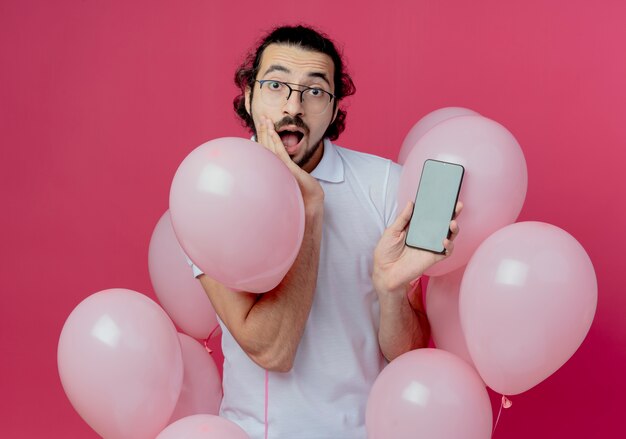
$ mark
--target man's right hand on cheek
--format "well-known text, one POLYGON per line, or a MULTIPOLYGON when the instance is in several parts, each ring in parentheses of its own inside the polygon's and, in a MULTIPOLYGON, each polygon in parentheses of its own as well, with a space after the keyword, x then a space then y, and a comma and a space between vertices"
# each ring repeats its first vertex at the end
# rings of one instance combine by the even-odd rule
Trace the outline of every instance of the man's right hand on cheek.
POLYGON ((306 207, 318 203, 323 203, 324 195, 323 189, 317 180, 293 162, 286 150, 279 135, 275 130, 273 122, 265 116, 261 116, 261 120, 257 132, 257 142, 261 144, 267 149, 272 152, 285 163, 296 179, 302 193, 303 199, 306 207))

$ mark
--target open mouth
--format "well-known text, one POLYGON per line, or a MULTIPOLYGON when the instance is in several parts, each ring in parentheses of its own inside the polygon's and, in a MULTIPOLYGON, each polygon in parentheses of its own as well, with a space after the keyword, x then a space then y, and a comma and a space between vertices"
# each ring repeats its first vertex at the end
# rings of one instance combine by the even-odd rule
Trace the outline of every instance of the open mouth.
POLYGON ((301 128, 294 126, 284 126, 277 132, 281 139, 284 146, 289 154, 293 154, 297 151, 300 144, 304 136, 304 132, 301 128))

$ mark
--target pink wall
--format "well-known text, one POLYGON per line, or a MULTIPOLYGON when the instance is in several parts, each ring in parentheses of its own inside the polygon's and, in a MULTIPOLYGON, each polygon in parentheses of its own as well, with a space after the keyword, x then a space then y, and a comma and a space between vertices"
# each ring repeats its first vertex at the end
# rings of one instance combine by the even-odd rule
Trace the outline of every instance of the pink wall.
POLYGON ((355 2, 325 1, 295 4, 286 2, 120 1, 4 1, 0 7, 0 169, 2 258, 0 262, 1 296, 0 437, 97 437, 71 407, 61 388, 56 365, 56 347, 62 325, 73 308, 87 295, 106 288, 125 287, 153 295, 147 269, 147 249, 154 225, 167 208, 169 184, 179 163, 192 148, 211 138, 244 134, 231 111, 233 70, 260 31, 274 24, 303 20, 321 27, 342 43, 359 92, 350 101, 348 127, 339 144, 394 159, 409 128, 423 115, 441 106, 466 106, 504 124, 517 136, 527 158, 530 186, 520 220, 542 220, 566 229, 583 244, 595 265, 599 286, 599 303, 595 321, 583 346, 561 370, 532 390, 513 398, 514 406, 503 414, 495 438, 614 437, 626 434, 623 419, 626 355, 625 293, 623 288, 626 211, 626 182, 622 173, 626 155, 626 25, 626 3, 619 0, 519 1, 479 0, 355 2))

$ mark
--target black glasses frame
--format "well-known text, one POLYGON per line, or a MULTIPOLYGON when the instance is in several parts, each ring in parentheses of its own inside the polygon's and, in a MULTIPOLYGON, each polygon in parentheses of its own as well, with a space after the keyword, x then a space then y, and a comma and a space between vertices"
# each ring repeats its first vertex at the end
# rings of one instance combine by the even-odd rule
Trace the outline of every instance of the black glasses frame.
POLYGON ((333 99, 337 99, 335 95, 329 92, 318 87, 310 87, 299 84, 285 82, 283 81, 264 79, 266 80, 254 80, 260 84, 260 88, 267 83, 279 83, 286 86, 290 90, 286 100, 287 102, 290 98, 292 93, 295 91, 300 93, 300 103, 303 103, 303 93, 309 90, 318 90, 324 93, 329 96, 329 104, 333 99), (303 87, 301 90, 295 89, 291 87, 294 86, 303 87))

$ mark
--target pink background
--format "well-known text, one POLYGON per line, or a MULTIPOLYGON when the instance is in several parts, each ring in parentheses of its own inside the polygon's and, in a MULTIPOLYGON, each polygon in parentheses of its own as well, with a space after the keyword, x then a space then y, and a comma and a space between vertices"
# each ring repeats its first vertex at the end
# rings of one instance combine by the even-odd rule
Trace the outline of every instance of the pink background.
POLYGON ((310 3, 219 1, 13 1, 0 3, 0 169, 2 256, 0 263, 1 299, 0 437, 97 437, 75 412, 61 389, 56 363, 57 342, 64 320, 82 299, 99 290, 116 287, 131 288, 154 297, 147 270, 147 247, 153 228, 168 205, 168 191, 175 169, 189 151, 204 141, 221 136, 246 135, 231 111, 233 71, 261 31, 275 24, 304 20, 322 28, 343 45, 358 92, 349 102, 348 127, 338 144, 395 159, 405 134, 420 117, 443 106, 466 106, 505 125, 518 138, 528 162, 529 189, 520 220, 540 220, 559 226, 575 236, 587 250, 595 266, 599 284, 599 302, 595 321, 585 342, 571 360, 553 376, 526 393, 513 397, 514 407, 504 412, 494 438, 615 437, 626 435, 623 418, 626 356, 626 333, 624 281, 625 209, 626 109, 626 3, 622 1, 472 0, 371 2, 315 1, 310 3))

